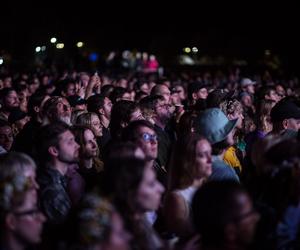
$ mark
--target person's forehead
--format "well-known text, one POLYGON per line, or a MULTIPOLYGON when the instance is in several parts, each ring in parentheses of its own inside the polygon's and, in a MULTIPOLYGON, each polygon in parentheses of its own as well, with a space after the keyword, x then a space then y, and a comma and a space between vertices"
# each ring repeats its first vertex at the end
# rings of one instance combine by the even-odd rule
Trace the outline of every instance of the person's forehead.
POLYGON ((95 114, 92 114, 91 117, 91 121, 93 122, 100 121, 99 117, 95 114))
POLYGON ((89 129, 87 129, 84 131, 84 135, 85 139, 89 139, 94 137, 94 136, 93 132, 89 129))
POLYGON ((68 140, 74 138, 74 137, 73 133, 69 130, 68 130, 64 132, 60 135, 60 139, 63 140, 68 140))
POLYGON ((139 132, 143 133, 156 134, 155 131, 150 128, 145 126, 141 126, 139 129, 139 132))
POLYGON ((10 133, 11 131, 11 127, 7 126, 2 126, 4 127, 0 127, 0 132, 3 133, 10 133))
POLYGON ((9 97, 13 96, 17 96, 17 94, 15 90, 12 90, 8 92, 6 96, 9 97))
POLYGON ((110 99, 106 97, 105 96, 104 103, 107 104, 111 103, 110 99))

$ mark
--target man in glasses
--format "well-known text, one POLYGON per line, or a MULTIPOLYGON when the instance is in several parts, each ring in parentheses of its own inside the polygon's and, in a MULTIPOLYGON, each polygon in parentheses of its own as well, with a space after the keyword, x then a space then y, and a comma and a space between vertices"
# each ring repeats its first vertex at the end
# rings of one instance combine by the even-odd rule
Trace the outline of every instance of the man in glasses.
POLYGON ((154 129, 154 127, 150 122, 143 120, 132 121, 123 131, 122 136, 122 140, 132 142, 136 144, 144 151, 146 159, 151 167, 153 167, 156 172, 158 180, 166 187, 167 183, 167 173, 165 169, 161 168, 157 162, 158 150, 158 138, 154 129))

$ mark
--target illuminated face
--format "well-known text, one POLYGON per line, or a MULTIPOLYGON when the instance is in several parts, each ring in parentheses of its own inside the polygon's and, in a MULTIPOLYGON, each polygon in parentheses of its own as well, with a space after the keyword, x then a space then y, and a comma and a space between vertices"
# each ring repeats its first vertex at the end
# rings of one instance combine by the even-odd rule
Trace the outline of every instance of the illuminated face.
POLYGON ((47 220, 46 219, 42 212, 38 209, 37 204, 37 196, 32 195, 31 191, 25 194, 24 200, 22 205, 18 207, 13 211, 12 211, 11 215, 14 219, 14 227, 12 230, 14 234, 17 239, 22 239, 21 243, 22 241, 26 245, 36 244, 41 242, 41 236, 43 227, 43 223, 47 220))
POLYGON ((143 180, 141 182, 136 195, 136 199, 141 211, 145 212, 150 211, 156 211, 159 207, 161 202, 161 198, 164 191, 164 188, 156 178, 155 172, 154 172, 153 168, 149 167, 145 167, 144 172, 143 180))
POLYGON ((98 152, 98 146, 94 134, 90 129, 86 129, 84 132, 84 150, 83 148, 84 153, 84 157, 87 158, 93 158, 97 156, 98 152))
POLYGON ((207 140, 203 139, 199 141, 198 141, 196 145, 196 160, 197 172, 199 176, 199 178, 203 178, 203 177, 207 178, 211 175, 212 171, 212 157, 211 159, 212 149, 210 144, 207 140))
POLYGON ((59 144, 57 150, 58 148, 58 154, 57 158, 62 162, 71 164, 73 163, 77 163, 79 160, 79 150, 80 146, 76 143, 74 136, 71 131, 67 130, 59 136, 60 138, 59 144))
POLYGON ((2 126, 4 127, 0 127, 0 146, 2 146, 6 151, 10 151, 11 148, 13 143, 13 135, 12 130, 10 126, 2 126))
POLYGON ((153 130, 149 128, 144 126, 145 127, 140 127, 138 133, 139 131, 139 137, 137 141, 138 145, 141 147, 144 152, 146 156, 146 159, 151 160, 153 160, 157 158, 158 150, 158 143, 157 139, 156 134, 153 130))

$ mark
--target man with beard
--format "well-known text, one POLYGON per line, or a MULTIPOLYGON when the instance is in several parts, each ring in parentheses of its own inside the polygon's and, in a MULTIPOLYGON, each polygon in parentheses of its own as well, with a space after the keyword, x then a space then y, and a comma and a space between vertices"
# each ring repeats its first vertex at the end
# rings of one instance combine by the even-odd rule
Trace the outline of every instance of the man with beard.
POLYGON ((39 135, 39 140, 37 149, 40 162, 40 171, 38 176, 38 180, 40 187, 41 206, 47 217, 49 223, 60 224, 66 220, 69 214, 71 207, 71 202, 66 190, 66 180, 65 176, 69 168, 74 164, 78 163, 79 159, 79 146, 76 142, 73 134, 70 130, 68 125, 62 122, 55 122, 41 128, 39 135))
POLYGON ((57 249, 69 239, 73 227, 69 224, 72 220, 72 211, 73 205, 67 190, 67 171, 79 162, 79 150, 80 146, 76 143, 75 138, 68 125, 63 122, 55 122, 42 127, 39 132, 39 137, 36 145, 39 161, 39 165, 38 182, 40 186, 39 195, 41 208, 47 218, 47 222, 45 226, 43 243, 46 243, 41 249, 57 249))
POLYGON ((171 117, 171 113, 169 109, 169 105, 163 96, 157 95, 153 97, 153 106, 154 116, 153 114, 154 128, 156 133, 158 137, 159 144, 158 145, 158 163, 161 167, 165 169, 167 165, 170 156, 172 143, 174 142, 175 138, 174 131, 173 131, 167 127, 169 121, 170 121, 171 117))
POLYGON ((3 120, 8 121, 8 118, 12 110, 17 109, 19 108, 20 104, 20 102, 18 96, 16 92, 13 88, 5 88, 0 91, 0 102, 1 106, 0 113, 0 119, 3 120))
POLYGON ((43 108, 43 125, 45 125, 53 122, 60 121, 64 122, 69 125, 71 125, 71 108, 69 103, 66 98, 58 96, 53 96, 46 101, 43 108))

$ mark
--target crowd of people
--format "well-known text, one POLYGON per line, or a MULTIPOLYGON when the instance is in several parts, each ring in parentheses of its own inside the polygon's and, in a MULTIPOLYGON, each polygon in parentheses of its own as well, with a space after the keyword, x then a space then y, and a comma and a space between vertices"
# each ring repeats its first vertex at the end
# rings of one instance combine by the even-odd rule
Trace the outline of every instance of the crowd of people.
POLYGON ((128 73, 63 71, 40 71, 26 73, 6 72, 0 76, 0 249, 7 250, 40 249, 143 250, 176 249, 191 250, 300 249, 300 134, 300 85, 297 78, 287 80, 274 78, 271 73, 252 75, 248 78, 238 70, 227 72, 172 72, 162 76, 156 72, 132 72, 128 73))

